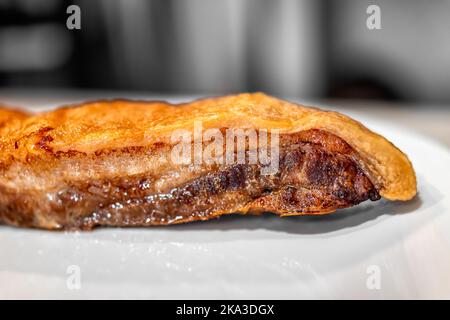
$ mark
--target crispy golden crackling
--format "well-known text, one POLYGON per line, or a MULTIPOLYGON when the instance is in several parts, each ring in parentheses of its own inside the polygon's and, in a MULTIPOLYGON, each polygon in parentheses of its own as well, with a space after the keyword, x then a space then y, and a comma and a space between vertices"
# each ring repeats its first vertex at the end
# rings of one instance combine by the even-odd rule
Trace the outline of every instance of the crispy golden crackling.
POLYGON ((406 155, 385 138, 371 131, 358 122, 342 114, 304 106, 277 99, 261 93, 253 93, 198 100, 190 103, 174 105, 163 102, 147 102, 120 100, 91 102, 79 105, 70 106, 53 111, 28 116, 22 112, 0 108, 0 126, 1 140, 0 165, 5 166, 12 161, 24 161, 31 156, 35 159, 44 159, 60 153, 75 152, 90 154, 103 150, 147 146, 157 143, 169 143, 172 132, 178 129, 192 129, 195 121, 201 121, 203 129, 214 128, 243 128, 266 129, 279 128, 281 133, 292 133, 314 129, 319 129, 333 134, 345 141, 360 155, 360 164, 383 197, 390 200, 409 200, 416 195, 416 177, 411 163, 406 155))

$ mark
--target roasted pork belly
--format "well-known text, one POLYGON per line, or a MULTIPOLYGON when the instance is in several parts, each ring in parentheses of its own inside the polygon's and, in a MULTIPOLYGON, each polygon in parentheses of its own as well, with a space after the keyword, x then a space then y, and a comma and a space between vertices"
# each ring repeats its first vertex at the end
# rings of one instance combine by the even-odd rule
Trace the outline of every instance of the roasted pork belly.
MULTIPOLYGON (((164 225, 210 219, 228 214, 257 214, 269 212, 282 216, 325 214, 369 200, 377 200, 382 196, 388 199, 406 200, 412 198, 416 192, 414 171, 407 157, 385 139, 373 133, 355 121, 341 115, 295 105, 260 94, 244 94, 236 96, 202 100, 177 106, 159 102, 105 101, 66 107, 51 112, 34 115, 5 111, 4 123, 0 128, 0 222, 18 226, 51 229, 89 229, 99 226, 141 226, 164 225), (259 154, 262 147, 245 142, 243 149, 231 148, 233 159, 238 159, 238 152, 244 152, 243 161, 237 163, 224 161, 225 154, 220 154, 215 148, 214 161, 186 161, 181 163, 173 160, 175 142, 172 138, 175 130, 194 130, 195 123, 201 121, 204 129, 217 129, 219 133, 231 128, 253 129, 257 139, 267 131, 278 129, 276 170, 267 173, 267 164, 251 160, 250 154, 259 154)), ((207 148, 209 141, 191 141, 190 150, 207 148)), ((267 153, 275 153, 272 145, 267 153)))

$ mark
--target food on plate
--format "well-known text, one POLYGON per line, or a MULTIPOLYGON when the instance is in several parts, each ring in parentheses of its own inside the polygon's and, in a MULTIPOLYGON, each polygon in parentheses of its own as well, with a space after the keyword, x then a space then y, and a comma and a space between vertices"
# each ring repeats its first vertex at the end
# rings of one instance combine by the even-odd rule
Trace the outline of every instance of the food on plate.
POLYGON ((99 101, 63 107, 53 111, 31 114, 4 108, 0 110, 0 222, 17 226, 51 229, 90 229, 97 226, 140 226, 163 225, 210 219, 231 213, 252 214, 271 212, 282 216, 325 214, 369 200, 377 200, 381 197, 391 200, 409 200, 416 195, 416 180, 413 168, 406 155, 383 137, 371 131, 358 122, 342 114, 299 105, 258 93, 203 99, 183 104, 121 100, 99 101))

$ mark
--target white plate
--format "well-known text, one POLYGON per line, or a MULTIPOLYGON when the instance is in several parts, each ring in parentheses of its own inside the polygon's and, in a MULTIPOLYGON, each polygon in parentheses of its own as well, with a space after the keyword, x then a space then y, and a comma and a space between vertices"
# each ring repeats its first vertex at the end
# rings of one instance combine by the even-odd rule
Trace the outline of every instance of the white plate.
POLYGON ((384 135, 408 154, 414 165, 418 176, 419 196, 408 204, 383 201, 367 203, 323 217, 300 217, 278 218, 274 216, 251 217, 233 216, 213 221, 168 227, 141 229, 98 229, 92 232, 78 233, 67 233, 0 227, 0 298, 189 298, 252 298, 289 299, 312 298, 450 298, 450 154, 447 149, 425 138, 383 122, 359 117, 367 126, 384 135))

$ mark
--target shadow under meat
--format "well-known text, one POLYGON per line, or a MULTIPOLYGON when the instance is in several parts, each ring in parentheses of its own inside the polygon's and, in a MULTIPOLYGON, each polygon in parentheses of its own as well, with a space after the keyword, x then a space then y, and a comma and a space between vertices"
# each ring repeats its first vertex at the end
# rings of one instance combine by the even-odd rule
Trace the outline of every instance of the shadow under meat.
POLYGON ((174 225, 169 228, 165 227, 155 227, 176 231, 184 230, 188 231, 197 230, 203 231, 214 230, 226 231, 237 230, 251 230, 264 229, 272 231, 278 231, 293 234, 320 234, 333 232, 348 228, 359 226, 371 221, 374 221, 381 216, 386 215, 393 215, 406 214, 414 211, 421 207, 423 202, 418 194, 415 198, 407 202, 381 200, 376 202, 366 203, 350 208, 340 209, 333 213, 324 215, 320 215, 290 216, 281 218, 271 213, 266 213, 258 216, 252 215, 241 215, 237 214, 222 216, 217 219, 206 221, 199 221, 186 224, 174 225))

